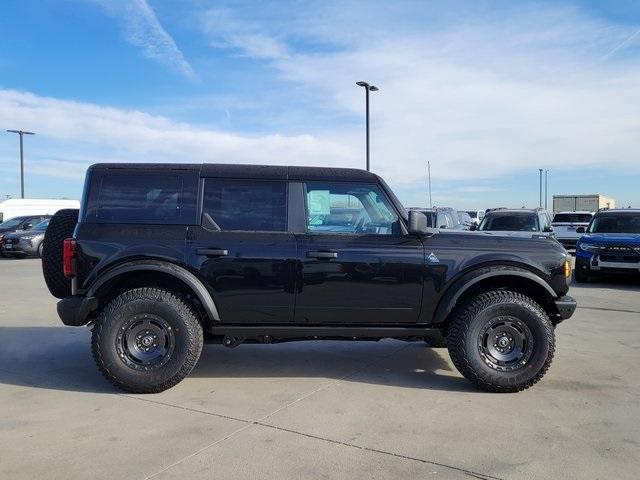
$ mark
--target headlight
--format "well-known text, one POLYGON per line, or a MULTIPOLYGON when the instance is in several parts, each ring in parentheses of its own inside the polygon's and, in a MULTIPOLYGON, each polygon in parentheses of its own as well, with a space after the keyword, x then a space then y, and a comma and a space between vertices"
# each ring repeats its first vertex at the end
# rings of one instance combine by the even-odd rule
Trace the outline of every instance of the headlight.
POLYGON ((22 239, 25 240, 31 241, 32 240, 37 236, 35 235, 32 235, 28 236, 23 236, 22 239))
POLYGON ((570 261, 566 259, 563 265, 563 271, 566 279, 567 278, 571 277, 572 270, 570 261))
POLYGON ((585 251, 592 252, 598 252, 600 248, 598 246, 591 244, 583 242, 578 242, 578 248, 585 251))

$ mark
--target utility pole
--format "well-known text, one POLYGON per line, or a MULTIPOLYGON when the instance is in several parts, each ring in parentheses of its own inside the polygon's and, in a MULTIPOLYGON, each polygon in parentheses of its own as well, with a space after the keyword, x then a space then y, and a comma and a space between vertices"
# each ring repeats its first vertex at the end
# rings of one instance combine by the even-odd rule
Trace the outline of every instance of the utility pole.
POLYGON ((35 135, 35 133, 27 131, 17 130, 6 130, 10 133, 15 133, 19 135, 20 149, 20 161, 21 183, 21 198, 25 199, 24 198, 24 165, 23 142, 23 135, 35 135))
POLYGON ((369 92, 374 92, 379 90, 377 87, 366 82, 362 81, 359 81, 355 84, 365 89, 366 116, 366 170, 370 172, 370 139, 369 102, 369 92))
POLYGON ((546 211, 548 207, 548 174, 549 170, 547 168, 545 171, 545 176, 544 181, 545 179, 544 192, 544 198, 545 196, 544 205, 546 211))
POLYGON ((543 170, 541 167, 539 170, 539 207, 541 208, 543 203, 542 200, 543 191, 542 186, 543 170))
POLYGON ((433 209, 432 198, 431 180, 430 165, 430 161, 428 161, 428 179, 429 199, 429 207, 433 209))

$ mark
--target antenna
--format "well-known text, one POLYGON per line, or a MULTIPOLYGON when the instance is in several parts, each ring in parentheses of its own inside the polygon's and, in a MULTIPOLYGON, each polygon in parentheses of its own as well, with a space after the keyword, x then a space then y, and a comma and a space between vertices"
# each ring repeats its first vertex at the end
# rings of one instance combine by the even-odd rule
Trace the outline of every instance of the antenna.
POLYGON ((428 161, 428 180, 429 200, 429 207, 433 209, 432 198, 431 180, 430 165, 430 161, 428 161))

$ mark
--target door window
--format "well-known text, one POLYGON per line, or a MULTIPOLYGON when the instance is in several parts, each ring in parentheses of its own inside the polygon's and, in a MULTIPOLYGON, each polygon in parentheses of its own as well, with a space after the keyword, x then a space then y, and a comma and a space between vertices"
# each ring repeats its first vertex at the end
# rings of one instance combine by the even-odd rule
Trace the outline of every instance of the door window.
POLYGON ((350 183, 330 183, 310 182, 306 184, 307 194, 307 230, 312 233, 363 234, 371 234, 388 235, 400 233, 400 221, 389 201, 384 195, 377 185, 350 183))
POLYGON ((205 183, 203 213, 207 213, 222 230, 247 231, 287 231, 286 203, 287 187, 286 182, 277 181, 242 180, 220 179, 207 179, 205 183))

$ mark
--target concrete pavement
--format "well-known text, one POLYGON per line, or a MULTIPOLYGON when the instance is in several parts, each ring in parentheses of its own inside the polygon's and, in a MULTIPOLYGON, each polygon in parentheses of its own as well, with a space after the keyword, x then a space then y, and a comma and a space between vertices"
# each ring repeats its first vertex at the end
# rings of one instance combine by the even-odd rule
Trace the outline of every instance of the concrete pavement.
POLYGON ((126 395, 114 389, 98 374, 90 354, 88 329, 64 327, 57 320, 54 301, 42 281, 39 260, 0 260, 0 478, 133 478, 282 478, 453 478, 577 478, 636 478, 640 467, 640 377, 637 366, 640 359, 640 284, 629 282, 573 288, 581 306, 574 317, 557 328, 557 354, 548 375, 532 389, 516 394, 501 395, 478 392, 456 372, 445 349, 427 349, 422 344, 388 340, 380 342, 303 342, 274 345, 242 345, 234 350, 215 345, 207 346, 193 374, 177 386, 159 395, 126 395))

